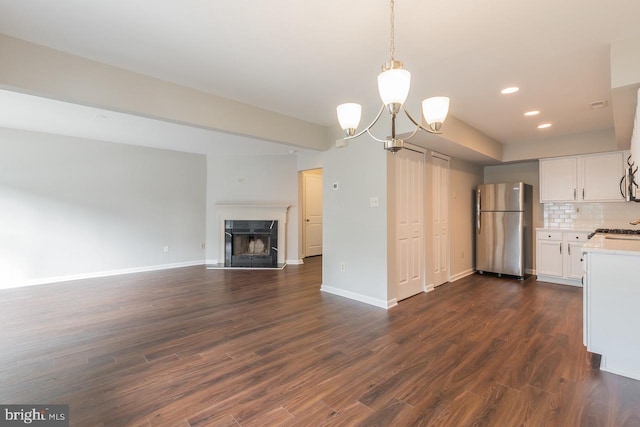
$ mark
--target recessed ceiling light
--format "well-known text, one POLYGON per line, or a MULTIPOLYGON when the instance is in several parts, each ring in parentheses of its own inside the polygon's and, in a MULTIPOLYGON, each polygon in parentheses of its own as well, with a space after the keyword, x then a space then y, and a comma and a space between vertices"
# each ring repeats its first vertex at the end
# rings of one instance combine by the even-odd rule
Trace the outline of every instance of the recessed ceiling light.
POLYGON ((541 129, 545 129, 550 127, 553 125, 550 123, 545 123, 538 125, 538 128, 541 129))
POLYGON ((539 110, 531 110, 533 111, 528 111, 524 113, 524 116, 528 116, 527 117, 531 116, 535 116, 541 113, 540 112, 539 110))
POLYGON ((517 87, 508 87, 501 90, 502 95, 503 94, 511 94, 515 93, 519 91, 519 88, 517 87))

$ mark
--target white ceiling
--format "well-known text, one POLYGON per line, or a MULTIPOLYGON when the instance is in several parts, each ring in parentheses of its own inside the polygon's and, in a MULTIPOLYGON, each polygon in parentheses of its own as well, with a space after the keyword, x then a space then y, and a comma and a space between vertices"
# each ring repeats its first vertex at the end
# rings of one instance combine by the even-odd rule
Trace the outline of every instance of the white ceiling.
MULTIPOLYGON (((389 59, 389 5, 387 0, 309 0, 248 0, 223 2, 216 0, 113 0, 106 2, 79 0, 0 0, 0 33, 198 89, 322 125, 335 126, 335 105, 348 101, 363 103, 363 122, 368 122, 379 109, 376 80, 380 65, 389 59)), ((533 2, 506 0, 468 1, 396 0, 396 56, 412 74, 412 87, 407 106, 416 116, 421 98, 442 94, 450 97, 452 114, 502 143, 521 143, 533 139, 612 127, 609 46, 617 40, 640 38, 640 0, 540 0, 533 2), (520 86, 519 94, 503 96, 498 91, 508 85, 520 86), (590 110, 589 103, 601 100, 610 101, 606 109, 590 110), (541 116, 525 119, 522 114, 529 109, 541 109, 541 116), (554 124, 543 132, 535 127, 544 120, 554 124)), ((92 138, 105 139, 115 135, 102 135, 86 122, 73 131, 75 120, 64 120, 70 107, 64 105, 51 125, 77 136, 93 131, 92 138)), ((0 126, 13 127, 11 120, 22 121, 21 127, 40 120, 1 117, 0 126)), ((146 125, 136 122, 140 130, 167 125, 151 119, 146 125)), ((291 148, 274 144, 269 149, 287 151, 291 148)), ((2 93, 0 103, 6 102, 7 93, 2 93)), ((57 110, 50 103, 44 111, 57 110)), ((86 114, 104 114, 91 109, 86 114)), ((118 122, 128 122, 117 113, 118 122)), ((123 127, 121 133, 126 134, 131 127, 123 127)), ((209 132, 199 129, 188 132, 209 132)))

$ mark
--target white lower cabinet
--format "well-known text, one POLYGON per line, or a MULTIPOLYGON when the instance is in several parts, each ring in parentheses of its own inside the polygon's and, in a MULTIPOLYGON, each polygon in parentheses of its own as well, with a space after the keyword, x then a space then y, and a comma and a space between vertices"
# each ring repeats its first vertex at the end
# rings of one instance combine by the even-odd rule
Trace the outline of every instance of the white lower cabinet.
POLYGON ((564 237, 563 241, 567 248, 567 264, 566 277, 570 279, 575 279, 582 282, 582 277, 584 272, 582 264, 582 253, 581 249, 587 240, 588 233, 577 233, 574 232, 570 233, 564 233, 564 237))
POLYGON ((640 322, 640 288, 638 280, 637 266, 640 265, 640 251, 637 242, 626 243, 607 250, 607 243, 591 248, 587 245, 585 254, 586 280, 583 294, 584 298, 584 315, 583 319, 584 341, 588 351, 601 355, 600 370, 640 380, 640 333, 638 329, 640 322))
POLYGON ((581 260, 582 259, 581 248, 588 239, 590 231, 558 230, 538 230, 536 234, 536 269, 539 282, 542 281, 577 286, 582 286, 582 278, 583 270, 581 260))

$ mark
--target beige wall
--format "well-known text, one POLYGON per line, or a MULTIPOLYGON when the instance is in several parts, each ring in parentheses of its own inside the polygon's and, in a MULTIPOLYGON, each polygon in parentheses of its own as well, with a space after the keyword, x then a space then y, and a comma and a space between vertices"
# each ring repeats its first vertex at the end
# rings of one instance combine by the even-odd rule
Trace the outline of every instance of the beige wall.
POLYGON ((614 151, 618 149, 614 130, 612 128, 590 132, 577 134, 564 135, 557 137, 525 141, 517 143, 505 144, 503 151, 502 162, 529 161, 533 159, 571 155, 595 153, 601 152, 614 151))
MULTIPOLYGON (((533 228, 544 226, 544 205, 540 203, 539 188, 539 161, 530 161, 526 162, 500 165, 496 166, 488 166, 484 168, 484 183, 491 183, 521 181, 533 186, 533 204, 532 208, 533 224, 533 228)), ((531 250, 532 264, 532 268, 536 270, 535 247, 535 233, 534 233, 531 250)))
POLYGON ((474 192, 476 188, 483 180, 483 170, 481 166, 457 159, 452 157, 450 164, 450 183, 451 187, 450 202, 450 273, 452 281, 473 271, 475 266, 475 232, 473 219, 474 205, 474 192))
POLYGON ((176 84, 101 63, 0 34, 0 55, 2 62, 0 69, 0 87, 6 89, 69 102, 199 127, 317 150, 325 150, 330 141, 326 127, 176 84))

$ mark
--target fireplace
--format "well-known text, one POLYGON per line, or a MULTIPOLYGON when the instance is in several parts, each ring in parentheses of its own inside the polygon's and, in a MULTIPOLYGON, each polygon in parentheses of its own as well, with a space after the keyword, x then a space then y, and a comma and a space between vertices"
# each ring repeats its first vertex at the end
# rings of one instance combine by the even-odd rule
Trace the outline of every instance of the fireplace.
POLYGON ((274 220, 225 220, 225 267, 277 267, 278 261, 278 221, 274 220))
POLYGON ((239 204, 217 203, 215 207, 218 220, 218 258, 207 263, 207 268, 236 269, 269 269, 274 268, 281 269, 286 267, 286 246, 287 212, 290 205, 276 204, 239 204))

